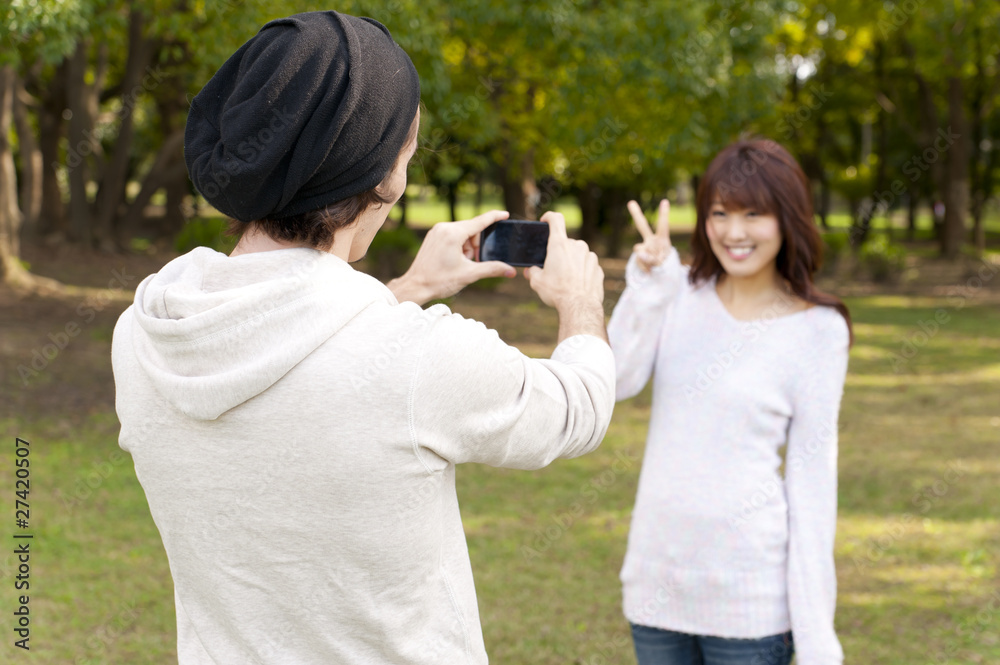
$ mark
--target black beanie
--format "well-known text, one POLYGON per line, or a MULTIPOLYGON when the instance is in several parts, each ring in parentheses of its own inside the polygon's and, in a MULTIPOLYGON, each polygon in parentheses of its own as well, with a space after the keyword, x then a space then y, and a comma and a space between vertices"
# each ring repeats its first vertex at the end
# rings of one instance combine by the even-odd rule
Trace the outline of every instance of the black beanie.
POLYGON ((244 222, 266 219, 275 220, 321 208, 377 186, 394 166, 418 109, 420 92, 417 72, 407 54, 395 43, 386 27, 372 19, 355 17, 332 11, 300 13, 267 23, 225 63, 192 101, 185 132, 185 159, 191 179, 204 198, 223 213, 244 222))

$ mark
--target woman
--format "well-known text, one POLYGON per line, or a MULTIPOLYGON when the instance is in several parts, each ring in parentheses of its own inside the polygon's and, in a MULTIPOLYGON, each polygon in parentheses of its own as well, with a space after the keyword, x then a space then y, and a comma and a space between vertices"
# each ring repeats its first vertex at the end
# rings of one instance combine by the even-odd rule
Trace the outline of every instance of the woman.
POLYGON ((713 159, 698 188, 692 266, 682 265, 669 237, 667 201, 661 201, 657 231, 652 231, 634 200, 628 206, 642 237, 626 267, 626 287, 608 325, 617 367, 617 400, 639 394, 655 370, 650 426, 622 576, 625 616, 630 622, 639 665, 786 665, 796 651, 799 665, 841 664, 843 654, 833 628, 836 588, 833 554, 837 500, 837 422, 852 337, 849 312, 837 298, 818 291, 811 280, 821 260, 821 241, 814 223, 807 178, 792 156, 774 141, 755 140, 733 143, 713 159))

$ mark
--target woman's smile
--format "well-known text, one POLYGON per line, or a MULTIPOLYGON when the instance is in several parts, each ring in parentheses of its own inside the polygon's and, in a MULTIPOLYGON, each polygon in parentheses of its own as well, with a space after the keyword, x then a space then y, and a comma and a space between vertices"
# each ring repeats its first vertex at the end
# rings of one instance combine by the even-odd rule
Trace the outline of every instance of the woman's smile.
POLYGON ((733 246, 725 245, 727 252, 730 257, 735 260, 742 260, 749 256, 754 251, 755 247, 753 246, 733 246))

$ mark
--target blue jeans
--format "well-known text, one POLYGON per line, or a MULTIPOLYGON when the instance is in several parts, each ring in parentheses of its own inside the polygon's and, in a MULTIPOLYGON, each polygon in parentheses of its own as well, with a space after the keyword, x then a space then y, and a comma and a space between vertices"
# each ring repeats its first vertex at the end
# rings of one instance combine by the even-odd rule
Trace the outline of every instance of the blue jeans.
POLYGON ((637 658, 639 665, 789 665, 794 652, 794 645, 791 632, 755 639, 736 639, 694 635, 639 625, 630 624, 637 658))

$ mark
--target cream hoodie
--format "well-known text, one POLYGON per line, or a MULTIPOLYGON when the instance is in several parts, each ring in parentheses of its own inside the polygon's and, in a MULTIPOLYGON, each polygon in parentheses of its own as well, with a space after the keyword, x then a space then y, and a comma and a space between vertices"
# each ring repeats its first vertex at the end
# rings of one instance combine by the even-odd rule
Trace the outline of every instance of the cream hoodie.
POLYGON ((597 337, 582 335, 563 340, 549 359, 531 359, 501 341, 496 332, 437 305, 424 309, 412 303, 398 303, 387 287, 333 255, 304 247, 230 257, 202 246, 174 260, 139 284, 134 303, 121 316, 114 331, 112 355, 122 447, 131 454, 167 555, 173 580, 180 665, 319 665, 487 663, 473 580, 455 489, 455 465, 466 461, 529 470, 595 450, 609 426, 615 395, 615 366, 610 346, 597 337))

